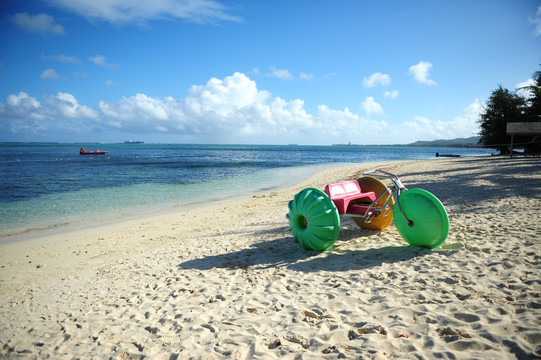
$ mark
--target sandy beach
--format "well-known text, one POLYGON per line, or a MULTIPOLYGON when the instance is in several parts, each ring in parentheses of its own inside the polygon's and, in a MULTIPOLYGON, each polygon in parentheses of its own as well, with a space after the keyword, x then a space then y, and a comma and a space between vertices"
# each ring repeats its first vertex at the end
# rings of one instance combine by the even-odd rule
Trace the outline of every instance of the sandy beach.
POLYGON ((77 229, 68 228, 28 235, 0 246, 0 358, 111 359, 338 359, 541 359, 541 158, 488 157, 447 159, 360 165, 322 172, 293 187, 202 206, 186 208, 77 229), (360 230, 350 218, 342 218, 340 235, 333 248, 326 252, 306 251, 292 239, 286 218, 288 200, 305 187, 323 188, 328 183, 360 177, 363 171, 378 168, 397 174, 408 188, 423 188, 435 194, 448 209, 451 231, 444 245, 434 250, 408 246, 392 225, 383 231, 360 230))

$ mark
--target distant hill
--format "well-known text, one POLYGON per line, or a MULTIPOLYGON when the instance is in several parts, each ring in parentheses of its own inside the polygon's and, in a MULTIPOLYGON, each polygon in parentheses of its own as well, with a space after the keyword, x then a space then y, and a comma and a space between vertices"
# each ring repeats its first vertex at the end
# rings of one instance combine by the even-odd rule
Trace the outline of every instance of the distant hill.
POLYGON ((479 146, 478 142, 480 138, 478 135, 473 137, 465 138, 457 138, 448 140, 444 139, 440 139, 431 141, 417 141, 410 144, 406 144, 406 146, 419 147, 475 147, 479 146))

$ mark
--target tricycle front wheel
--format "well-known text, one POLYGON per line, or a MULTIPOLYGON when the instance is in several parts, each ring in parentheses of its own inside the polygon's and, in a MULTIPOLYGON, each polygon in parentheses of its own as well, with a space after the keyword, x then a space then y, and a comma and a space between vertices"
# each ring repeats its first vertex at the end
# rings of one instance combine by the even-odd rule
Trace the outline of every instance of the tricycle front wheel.
POLYGON ((400 194, 399 201, 404 217, 400 212, 399 206, 395 206, 393 210, 394 216, 394 222, 398 232, 410 245, 425 247, 432 249, 441 245, 445 240, 449 232, 449 219, 445 208, 438 198, 428 191, 421 189, 410 189, 400 194))

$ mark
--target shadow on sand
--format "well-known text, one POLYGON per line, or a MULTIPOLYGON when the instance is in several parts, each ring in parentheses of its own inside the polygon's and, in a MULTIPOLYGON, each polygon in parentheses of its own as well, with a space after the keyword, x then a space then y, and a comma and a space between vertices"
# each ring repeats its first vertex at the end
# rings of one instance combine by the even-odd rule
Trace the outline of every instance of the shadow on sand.
POLYGON ((285 227, 281 227, 253 233, 249 237, 271 237, 282 236, 273 240, 253 244, 250 248, 242 249, 238 251, 189 260, 178 265, 178 269, 189 269, 208 270, 214 268, 243 269, 264 269, 282 267, 301 272, 335 271, 335 272, 366 269, 379 266, 383 263, 395 263, 430 254, 433 250, 410 246, 404 242, 404 246, 378 246, 377 242, 381 239, 375 236, 379 232, 356 229, 347 229, 341 233, 339 238, 330 250, 323 252, 305 250, 298 244, 294 242, 292 237, 285 227), (351 250, 351 246, 344 250, 347 241, 353 240, 365 243, 373 241, 375 247, 362 250, 351 250))
POLYGON ((445 204, 467 203, 472 201, 472 194, 475 194, 476 201, 497 201, 505 197, 512 196, 541 197, 541 183, 530 175, 541 173, 541 158, 519 158, 495 157, 493 158, 463 159, 452 160, 453 162, 465 164, 454 169, 434 171, 411 172, 400 174, 400 177, 407 188, 422 188, 435 194, 445 204), (490 171, 491 167, 486 167, 487 161, 497 165, 497 172, 490 171), (408 180, 413 176, 423 180, 414 182, 408 180), (448 191, 449 187, 457 189, 455 191, 448 191), (439 193, 448 195, 442 197, 439 193), (481 184, 476 180, 483 180, 481 184))
MULTIPOLYGON (((408 246, 404 241, 404 246, 381 246, 377 231, 362 230, 354 226, 346 226, 341 229, 339 237, 331 250, 323 252, 305 250, 298 244, 294 243, 292 236, 285 226, 266 230, 262 232, 255 231, 249 234, 250 238, 266 238, 271 240, 257 243, 248 248, 234 252, 190 260, 178 265, 179 269, 193 269, 206 270, 214 268, 250 269, 263 269, 275 267, 285 267, 292 270, 303 272, 359 270, 379 266, 383 263, 393 263, 405 261, 432 253, 430 249, 408 246), (362 243, 364 250, 351 250, 351 246, 345 246, 346 241, 356 241, 362 243), (373 247, 366 249, 366 242, 372 242, 373 247)), ((447 206, 454 204, 490 201, 497 201, 507 196, 541 197, 541 183, 536 179, 527 176, 541 171, 541 159, 537 158, 499 158, 459 159, 453 161, 465 163, 455 170, 412 172, 399 175, 408 188, 422 188, 434 193, 447 206), (487 160, 497 164, 497 174, 486 166, 487 160), (409 182, 408 178, 418 176, 423 182, 409 182), (475 180, 482 179, 481 185, 475 180), (440 192, 447 197, 439 197, 440 192), (457 189, 450 192, 449 188, 457 189)), ((230 235, 240 237, 247 236, 246 232, 230 235)), ((453 254, 455 250, 444 250, 444 254, 453 254)))

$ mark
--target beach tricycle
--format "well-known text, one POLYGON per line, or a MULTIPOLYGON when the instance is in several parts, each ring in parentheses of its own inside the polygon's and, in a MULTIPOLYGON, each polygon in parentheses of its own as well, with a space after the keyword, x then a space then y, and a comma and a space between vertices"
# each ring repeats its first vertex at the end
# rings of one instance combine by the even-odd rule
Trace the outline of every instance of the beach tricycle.
POLYGON ((349 180, 326 185, 324 192, 316 188, 304 188, 288 204, 289 212, 286 216, 295 241, 301 244, 303 248, 323 251, 332 247, 338 237, 340 228, 340 215, 351 217, 356 224, 363 229, 382 230, 388 227, 393 221, 398 232, 408 244, 432 249, 441 245, 445 240, 449 231, 449 219, 445 208, 438 198, 428 191, 421 189, 407 189, 396 175, 380 170, 371 170, 363 173, 362 177, 356 180, 349 180), (387 186, 384 180, 388 181, 391 185, 387 186))

